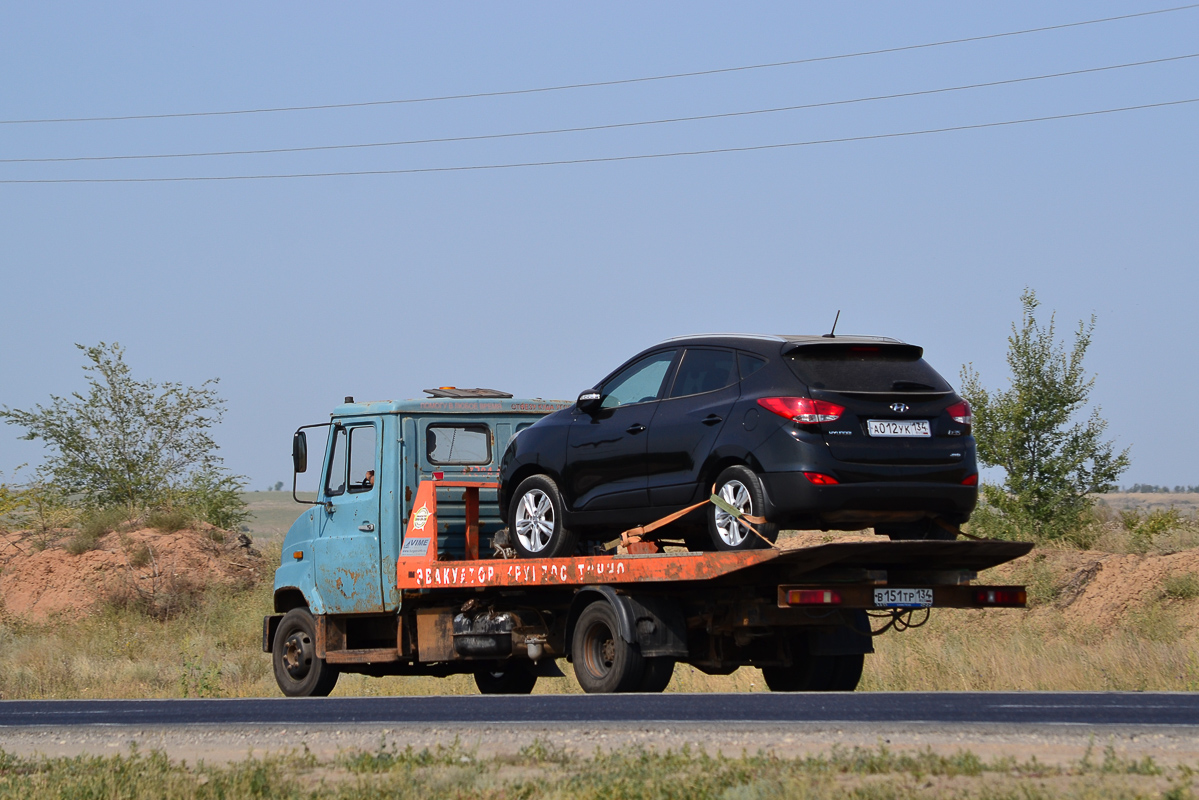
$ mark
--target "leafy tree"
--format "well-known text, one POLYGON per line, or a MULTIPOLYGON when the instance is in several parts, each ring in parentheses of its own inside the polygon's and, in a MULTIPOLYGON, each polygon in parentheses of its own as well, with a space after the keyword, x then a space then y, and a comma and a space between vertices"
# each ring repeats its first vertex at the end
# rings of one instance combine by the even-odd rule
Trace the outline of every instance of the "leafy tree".
POLYGON ((1039 304, 1034 291, 1026 288, 1021 297, 1023 313, 1019 327, 1013 322, 1007 357, 1011 375, 1009 389, 992 391, 984 388, 972 364, 962 368, 962 394, 973 406, 975 436, 982 465, 1002 467, 1006 474, 1002 486, 983 485, 984 502, 1010 526, 1029 531, 1036 538, 1062 538, 1077 530, 1093 502, 1091 495, 1114 489, 1113 483, 1130 464, 1128 449, 1116 454, 1112 442, 1103 439, 1107 424, 1096 407, 1084 420, 1078 417, 1086 405, 1095 380, 1083 370, 1083 361, 1091 342, 1096 319, 1080 321, 1069 348, 1058 341, 1053 314, 1045 327, 1035 318, 1039 304))
POLYGON ((84 367, 88 389, 65 398, 52 395, 50 404, 27 411, 0 407, 0 420, 25 428, 24 440, 43 440, 50 451, 42 470, 60 490, 80 497, 85 505, 102 508, 124 507, 132 514, 141 509, 184 504, 216 525, 233 520, 245 509, 235 491, 241 488, 241 478, 226 474, 210 432, 221 420, 225 404, 216 392, 217 379, 208 380, 198 387, 135 380, 124 360, 124 347, 102 343, 95 346, 76 345, 91 362, 84 367))

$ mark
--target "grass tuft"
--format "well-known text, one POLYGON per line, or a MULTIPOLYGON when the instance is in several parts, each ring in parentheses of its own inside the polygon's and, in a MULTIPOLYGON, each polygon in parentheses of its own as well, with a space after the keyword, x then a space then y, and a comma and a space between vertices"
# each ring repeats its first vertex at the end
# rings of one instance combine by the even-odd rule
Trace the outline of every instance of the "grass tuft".
POLYGON ((1166 577, 1163 582, 1163 596, 1173 599, 1186 600, 1199 597, 1199 575, 1192 572, 1175 574, 1166 577))

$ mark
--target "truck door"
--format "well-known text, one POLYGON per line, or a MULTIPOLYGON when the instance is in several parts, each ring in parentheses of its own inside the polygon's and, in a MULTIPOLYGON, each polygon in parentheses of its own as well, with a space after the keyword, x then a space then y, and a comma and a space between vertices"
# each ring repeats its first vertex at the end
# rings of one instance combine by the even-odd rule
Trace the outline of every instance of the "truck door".
POLYGON ((317 507, 317 537, 312 547, 316 586, 325 604, 326 613, 351 613, 383 610, 380 532, 380 506, 381 484, 385 477, 380 472, 381 424, 377 420, 346 421, 333 427, 320 499, 326 505, 317 507))

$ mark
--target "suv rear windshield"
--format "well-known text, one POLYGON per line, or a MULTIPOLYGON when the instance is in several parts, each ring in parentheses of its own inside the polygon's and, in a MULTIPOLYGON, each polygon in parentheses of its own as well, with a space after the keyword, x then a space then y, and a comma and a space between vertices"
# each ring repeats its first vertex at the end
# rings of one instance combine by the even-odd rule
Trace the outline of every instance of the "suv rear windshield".
POLYGON ((786 355, 785 359, 796 376, 810 388, 847 392, 948 392, 952 390, 948 383, 921 357, 922 349, 909 345, 846 345, 818 345, 799 348, 786 355))

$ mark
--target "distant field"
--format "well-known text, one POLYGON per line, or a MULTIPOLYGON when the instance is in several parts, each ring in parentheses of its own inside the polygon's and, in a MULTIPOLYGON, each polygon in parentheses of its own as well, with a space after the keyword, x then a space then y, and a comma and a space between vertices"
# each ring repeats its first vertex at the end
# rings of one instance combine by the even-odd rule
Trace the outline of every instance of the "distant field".
MULTIPOLYGON (((246 524, 253 538, 263 541, 281 541, 293 522, 300 516, 305 506, 298 504, 293 500, 290 490, 276 492, 272 491, 246 492, 242 494, 242 498, 248 505, 252 515, 246 524)), ((315 500, 315 493, 300 492, 298 496, 304 499, 315 500)))
POLYGON ((1139 508, 1145 510, 1166 509, 1173 507, 1183 514, 1192 515, 1199 512, 1199 493, 1111 493, 1100 496, 1101 501, 1113 508, 1118 509, 1139 508))

